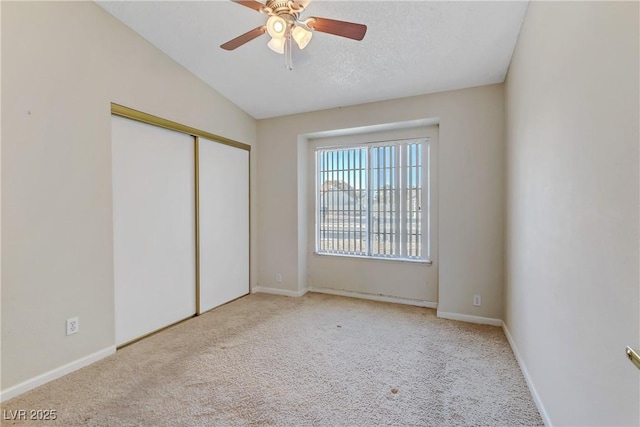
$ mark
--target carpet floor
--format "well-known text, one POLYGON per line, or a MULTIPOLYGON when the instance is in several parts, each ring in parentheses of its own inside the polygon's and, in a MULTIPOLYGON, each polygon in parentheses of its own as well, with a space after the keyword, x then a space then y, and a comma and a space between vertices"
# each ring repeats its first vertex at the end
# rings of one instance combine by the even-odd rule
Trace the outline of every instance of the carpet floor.
MULTIPOLYGON (((251 295, 174 326, 122 349, 114 355, 8 401, 2 405, 4 415, 16 410, 55 409, 57 421, 32 421, 33 425, 88 426, 357 426, 392 425, 435 426, 489 426, 544 425, 501 328, 439 319, 431 309, 310 293, 299 299, 261 294, 251 295)), ((30 425, 23 421, 2 420, 2 425, 30 425)))

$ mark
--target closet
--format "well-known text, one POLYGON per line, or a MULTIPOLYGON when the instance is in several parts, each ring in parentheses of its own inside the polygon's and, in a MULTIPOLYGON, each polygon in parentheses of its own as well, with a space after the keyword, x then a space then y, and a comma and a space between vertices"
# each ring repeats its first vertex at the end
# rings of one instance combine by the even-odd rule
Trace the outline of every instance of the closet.
POLYGON ((199 249, 200 266, 199 285, 199 311, 203 312, 247 294, 249 290, 249 172, 249 152, 231 146, 220 144, 205 138, 199 138, 199 249))
POLYGON ((170 325, 213 308, 249 293, 249 146, 117 105, 112 103, 112 169, 115 329, 116 346, 121 346, 170 325))

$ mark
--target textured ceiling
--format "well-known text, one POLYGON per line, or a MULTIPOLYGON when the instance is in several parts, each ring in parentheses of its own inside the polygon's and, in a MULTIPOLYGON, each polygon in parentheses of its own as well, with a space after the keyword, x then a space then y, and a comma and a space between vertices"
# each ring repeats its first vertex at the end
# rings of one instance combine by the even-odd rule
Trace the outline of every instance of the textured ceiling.
POLYGON ((316 16, 360 23, 368 26, 367 34, 362 42, 316 32, 305 50, 293 49, 294 70, 289 71, 284 68, 284 57, 271 51, 266 45, 270 37, 266 34, 233 51, 221 50, 219 45, 266 22, 266 16, 230 1, 106 1, 98 4, 252 116, 258 119, 496 83, 504 81, 528 3, 524 1, 475 2, 395 1, 345 1, 313 0, 301 17, 316 16))

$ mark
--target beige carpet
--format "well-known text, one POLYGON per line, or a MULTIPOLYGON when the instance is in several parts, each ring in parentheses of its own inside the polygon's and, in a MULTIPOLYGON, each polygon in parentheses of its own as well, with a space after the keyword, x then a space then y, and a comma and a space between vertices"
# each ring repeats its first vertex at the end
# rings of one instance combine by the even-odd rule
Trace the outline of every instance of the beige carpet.
MULTIPOLYGON (((295 298, 256 294, 241 299, 173 327, 125 348, 108 358, 2 404, 3 411, 22 409, 56 409, 58 414, 57 422, 34 422, 33 425, 152 426, 205 426, 268 425, 279 426, 406 425, 429 426, 480 425, 494 426, 543 424, 501 328, 437 319, 434 310, 318 294, 295 298)), ((20 422, 3 421, 3 425, 26 425, 20 422)))

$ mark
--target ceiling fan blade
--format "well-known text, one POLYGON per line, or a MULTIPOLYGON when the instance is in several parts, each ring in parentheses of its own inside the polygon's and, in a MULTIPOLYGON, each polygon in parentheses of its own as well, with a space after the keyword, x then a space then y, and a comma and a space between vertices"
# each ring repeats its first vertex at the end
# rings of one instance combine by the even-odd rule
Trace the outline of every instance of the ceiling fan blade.
POLYGON ((259 12, 262 12, 265 6, 265 4, 252 0, 231 0, 234 2, 255 10, 259 12))
POLYGON ((229 41, 225 43, 220 46, 221 48, 229 51, 233 50, 254 39, 266 32, 266 26, 260 26, 229 41))
POLYGON ((352 39, 359 41, 363 39, 366 33, 367 29, 366 25, 317 17, 312 17, 307 20, 307 26, 317 31, 327 33, 352 39))

